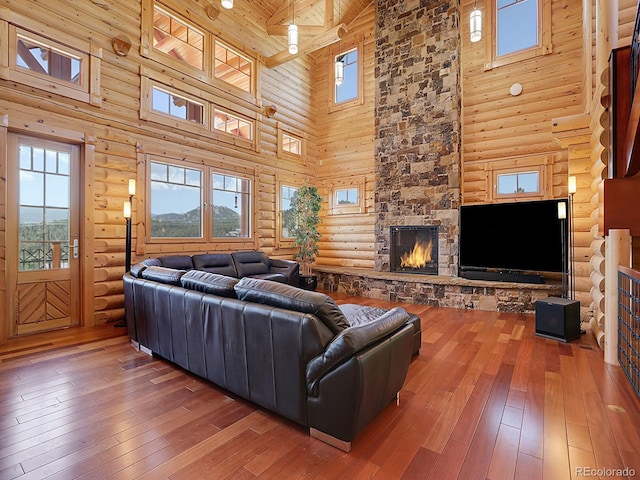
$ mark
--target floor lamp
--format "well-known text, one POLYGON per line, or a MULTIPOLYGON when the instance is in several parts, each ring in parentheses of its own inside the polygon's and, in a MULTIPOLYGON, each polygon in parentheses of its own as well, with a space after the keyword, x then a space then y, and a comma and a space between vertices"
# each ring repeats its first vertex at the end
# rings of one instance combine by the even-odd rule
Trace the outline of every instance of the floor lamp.
MULTIPOLYGON (((125 257, 125 273, 129 272, 131 268, 132 233, 132 201, 136 188, 135 179, 130 179, 128 186, 129 200, 124 202, 123 207, 123 216, 126 222, 125 257)), ((122 322, 118 322, 113 326, 117 327, 126 327, 127 325, 126 313, 122 322)))
POLYGON ((567 251, 566 225, 567 213, 567 204, 563 201, 558 201, 557 208, 557 216, 560 221, 561 237, 562 259, 562 298, 568 299, 567 288, 567 274, 568 270, 567 251))
POLYGON ((576 177, 570 175, 568 183, 569 205, 569 238, 570 260, 570 269, 569 280, 570 286, 569 290, 570 294, 570 299, 575 300, 575 251, 574 228, 574 194, 577 192, 576 177))

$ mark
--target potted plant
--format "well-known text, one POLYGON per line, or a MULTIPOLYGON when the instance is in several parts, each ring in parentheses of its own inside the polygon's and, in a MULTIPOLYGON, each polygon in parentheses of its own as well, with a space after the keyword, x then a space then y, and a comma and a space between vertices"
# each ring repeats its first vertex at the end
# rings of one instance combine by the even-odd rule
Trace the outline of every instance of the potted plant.
POLYGON ((300 274, 300 287, 310 290, 315 290, 317 286, 317 276, 312 274, 311 265, 315 260, 318 250, 317 243, 321 236, 317 226, 320 222, 319 213, 321 206, 322 199, 316 187, 306 184, 296 190, 291 200, 291 223, 290 234, 299 250, 293 257, 301 263, 300 274))

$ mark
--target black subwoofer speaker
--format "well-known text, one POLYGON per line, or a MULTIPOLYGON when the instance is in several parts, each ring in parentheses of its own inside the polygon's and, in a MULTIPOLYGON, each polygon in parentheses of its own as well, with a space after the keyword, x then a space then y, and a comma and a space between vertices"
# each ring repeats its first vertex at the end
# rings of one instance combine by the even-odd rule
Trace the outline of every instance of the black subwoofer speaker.
POLYGON ((550 297, 535 302, 535 309, 536 335, 542 336, 568 342, 577 338, 581 335, 580 316, 580 302, 562 298, 550 297))

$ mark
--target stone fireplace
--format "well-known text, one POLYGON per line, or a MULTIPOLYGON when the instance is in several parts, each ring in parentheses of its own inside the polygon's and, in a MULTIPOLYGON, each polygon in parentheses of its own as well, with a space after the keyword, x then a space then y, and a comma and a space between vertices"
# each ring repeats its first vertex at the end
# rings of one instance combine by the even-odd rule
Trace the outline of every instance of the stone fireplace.
POLYGON ((438 226, 392 226, 390 234, 391 239, 390 258, 390 271, 402 273, 414 273, 432 275, 438 275, 438 226))
POLYGON ((376 127, 375 167, 376 171, 375 207, 376 215, 375 238, 375 270, 381 272, 393 272, 391 227, 432 225, 438 227, 437 255, 434 259, 437 275, 457 277, 458 253, 458 210, 460 203, 460 138, 460 113, 461 109, 460 74, 459 2, 455 0, 376 0, 376 105, 375 109, 376 127))

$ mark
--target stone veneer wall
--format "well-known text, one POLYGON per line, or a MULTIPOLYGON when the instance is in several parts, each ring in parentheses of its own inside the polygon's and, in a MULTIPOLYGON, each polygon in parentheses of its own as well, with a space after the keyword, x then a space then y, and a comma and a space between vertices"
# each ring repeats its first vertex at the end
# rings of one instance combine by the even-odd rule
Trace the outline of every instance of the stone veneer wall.
POLYGON ((376 51, 375 55, 376 109, 376 151, 375 155, 376 179, 375 209, 377 216, 375 232, 375 271, 389 271, 390 227, 396 225, 439 225, 439 275, 457 276, 458 254, 458 209, 460 202, 460 117, 461 105, 460 80, 459 0, 376 0, 376 51))

